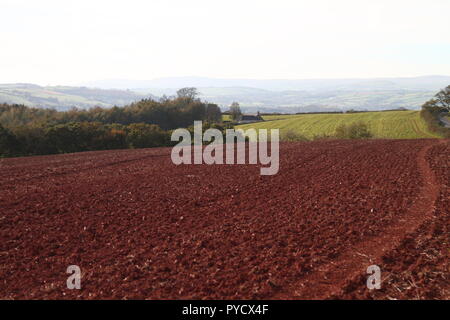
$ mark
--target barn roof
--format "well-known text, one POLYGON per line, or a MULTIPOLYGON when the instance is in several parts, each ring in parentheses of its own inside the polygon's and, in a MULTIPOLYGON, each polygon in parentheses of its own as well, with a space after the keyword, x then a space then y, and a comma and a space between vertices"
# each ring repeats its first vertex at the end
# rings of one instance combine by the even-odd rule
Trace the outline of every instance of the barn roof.
POLYGON ((242 115, 241 120, 241 121, 250 120, 262 120, 262 118, 260 116, 256 115, 242 115))

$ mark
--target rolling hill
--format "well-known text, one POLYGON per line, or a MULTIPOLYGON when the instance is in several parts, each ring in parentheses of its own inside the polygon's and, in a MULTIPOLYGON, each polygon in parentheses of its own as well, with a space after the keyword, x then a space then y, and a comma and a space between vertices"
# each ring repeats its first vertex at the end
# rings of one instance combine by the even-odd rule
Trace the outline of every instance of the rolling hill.
POLYGON ((219 79, 200 77, 178 77, 139 81, 123 80, 109 80, 86 83, 85 85, 103 88, 129 88, 140 93, 148 93, 159 96, 164 95, 174 95, 177 89, 188 86, 198 87, 201 98, 219 104, 223 109, 227 109, 230 104, 235 101, 239 102, 244 112, 254 112, 258 111, 267 113, 274 112, 292 113, 303 112, 321 112, 353 109, 371 111, 395 109, 401 107, 409 109, 420 109, 421 105, 432 97, 436 92, 450 83, 450 76, 423 76, 422 77, 394 78, 338 79, 219 79))
POLYGON ((173 96, 180 87, 198 87, 201 99, 217 104, 225 111, 233 101, 237 101, 244 112, 261 112, 268 113, 327 112, 353 109, 357 110, 374 111, 404 108, 413 110, 420 109, 421 105, 430 99, 437 91, 450 83, 450 76, 424 76, 422 77, 400 78, 343 79, 263 80, 265 79, 219 79, 195 77, 163 78, 145 81, 117 80, 110 80, 87 82, 78 87, 62 86, 40 86, 32 84, 0 84, 0 103, 12 103, 23 104, 34 107, 51 108, 66 110, 74 107, 78 108, 122 106, 147 97, 173 96))
POLYGON ((86 109, 97 106, 103 107, 122 106, 144 98, 153 97, 151 94, 141 94, 126 90, 99 89, 83 87, 57 86, 40 86, 32 84, 0 84, 0 103, 21 104, 32 107, 47 108, 54 108, 60 111, 68 110, 74 107, 86 109))
POLYGON ((450 76, 434 75, 429 76, 386 78, 367 78, 327 79, 233 79, 198 77, 172 77, 158 78, 150 80, 138 80, 116 79, 86 82, 81 85, 89 87, 94 87, 106 89, 125 89, 148 88, 157 88, 162 89, 187 87, 191 86, 201 88, 206 88, 210 87, 219 88, 239 87, 256 88, 273 91, 287 91, 291 90, 310 91, 345 90, 427 90, 435 91, 450 84, 450 76))

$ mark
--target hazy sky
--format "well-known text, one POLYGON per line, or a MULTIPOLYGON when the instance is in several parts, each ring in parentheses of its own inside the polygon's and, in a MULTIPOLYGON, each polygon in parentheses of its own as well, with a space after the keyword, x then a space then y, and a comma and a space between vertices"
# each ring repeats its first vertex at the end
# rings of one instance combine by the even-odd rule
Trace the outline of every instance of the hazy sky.
POLYGON ((435 74, 450 75, 450 0, 444 0, 334 0, 288 1, 212 0, 82 1, 42 0, 38 1, 0 0, 0 82, 29 82, 41 84, 75 84, 86 81, 118 78, 135 80, 171 76, 202 76, 224 78, 332 78, 410 76, 435 74))

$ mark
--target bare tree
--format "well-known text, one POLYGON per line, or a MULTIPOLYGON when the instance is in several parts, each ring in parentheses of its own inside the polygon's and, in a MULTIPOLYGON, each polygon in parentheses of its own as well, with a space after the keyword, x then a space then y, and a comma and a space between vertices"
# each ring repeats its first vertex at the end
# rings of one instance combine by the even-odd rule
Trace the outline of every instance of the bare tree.
POLYGON ((450 112, 450 85, 445 88, 439 91, 435 96, 435 104, 440 107, 444 108, 448 111, 450 112))
POLYGON ((194 100, 199 94, 197 88, 193 87, 186 87, 180 89, 176 92, 178 98, 187 98, 191 100, 194 100))
POLYGON ((241 109, 240 108, 239 103, 235 102, 233 102, 230 107, 230 116, 233 121, 236 121, 240 119, 242 115, 241 109))

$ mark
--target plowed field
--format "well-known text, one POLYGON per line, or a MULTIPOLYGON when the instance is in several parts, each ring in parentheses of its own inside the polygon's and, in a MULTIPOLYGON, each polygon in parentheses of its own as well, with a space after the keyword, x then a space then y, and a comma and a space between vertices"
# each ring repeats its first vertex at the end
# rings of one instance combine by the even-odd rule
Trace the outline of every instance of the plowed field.
POLYGON ((274 176, 260 176, 260 165, 173 165, 168 148, 96 152, 0 160, 0 299, 104 299, 108 298, 169 299, 228 299, 391 298, 450 298, 448 274, 450 141, 424 140, 325 141, 281 144, 280 171, 274 176), (382 289, 369 291, 366 287, 367 266, 379 264, 382 274, 382 289), (69 290, 66 286, 68 265, 79 265, 82 271, 81 290, 69 290))

